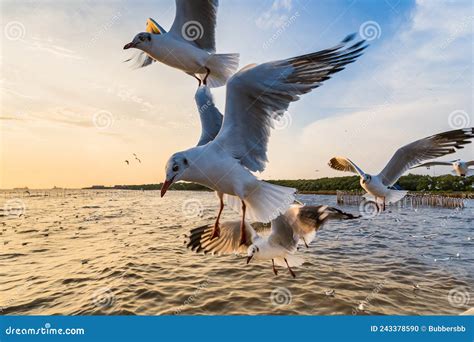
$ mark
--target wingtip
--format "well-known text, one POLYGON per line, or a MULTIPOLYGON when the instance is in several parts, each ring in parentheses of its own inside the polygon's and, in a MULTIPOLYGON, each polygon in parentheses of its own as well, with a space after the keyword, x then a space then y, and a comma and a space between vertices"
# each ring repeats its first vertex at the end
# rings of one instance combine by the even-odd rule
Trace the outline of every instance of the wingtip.
POLYGON ((357 33, 353 32, 355 33, 352 33, 346 36, 342 41, 342 43, 346 43, 353 40, 357 35, 357 33))

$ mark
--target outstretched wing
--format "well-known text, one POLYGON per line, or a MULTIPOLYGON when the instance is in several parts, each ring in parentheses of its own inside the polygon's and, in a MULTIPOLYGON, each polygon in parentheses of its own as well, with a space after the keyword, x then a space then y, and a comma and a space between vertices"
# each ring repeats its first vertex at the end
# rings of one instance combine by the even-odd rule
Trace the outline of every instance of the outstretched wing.
POLYGON ((229 152, 245 166, 252 171, 264 171, 267 160, 267 143, 275 120, 281 119, 291 102, 297 101, 301 95, 309 92, 313 89, 318 87, 333 74, 342 70, 346 65, 355 61, 362 53, 366 47, 363 40, 347 48, 347 44, 355 37, 351 34, 338 45, 329 49, 288 59, 261 64, 247 66, 234 75, 227 84, 226 107, 225 116, 222 128, 215 140, 223 148, 229 152))
POLYGON ((248 237, 246 245, 240 245, 240 221, 229 221, 219 223, 220 229, 220 236, 211 240, 210 238, 213 230, 213 225, 207 225, 192 229, 186 243, 188 248, 196 252, 210 253, 219 255, 224 254, 245 254, 248 248, 258 236, 256 232, 249 223, 246 224, 246 233, 248 237))
POLYGON ((466 162, 467 167, 473 166, 474 164, 474 160, 466 162))
POLYGON ((428 162, 420 164, 410 168, 411 169, 419 168, 422 167, 426 167, 428 168, 432 166, 442 165, 443 166, 450 166, 453 164, 449 162, 444 162, 440 161, 438 162, 428 162))
POLYGON ((363 176, 364 172, 354 163, 349 159, 344 157, 334 157, 329 161, 328 165, 332 168, 339 171, 343 171, 355 173, 361 175, 359 176, 363 176))
POLYGON ((220 112, 215 105, 213 97, 209 87, 204 85, 199 87, 195 95, 195 99, 198 110, 200 115, 201 129, 201 135, 197 145, 198 146, 204 145, 213 140, 217 135, 222 126, 223 116, 220 112))
POLYGON ((176 0, 176 16, 169 33, 179 39, 183 39, 190 43, 194 44, 198 47, 212 53, 215 52, 215 30, 218 4, 218 0, 176 0))
POLYGON ((449 154, 453 153, 458 149, 462 149, 464 145, 469 144, 474 136, 473 128, 468 128, 449 131, 430 136, 413 142, 398 149, 385 167, 378 176, 386 186, 392 186, 399 178, 406 171, 411 167, 425 160, 437 158, 449 154))
POLYGON ((296 219, 293 225, 294 232, 303 239, 306 244, 309 244, 314 238, 317 231, 329 220, 346 220, 359 218, 360 216, 345 212, 339 209, 325 205, 321 205, 317 206, 302 206, 297 208, 296 219))

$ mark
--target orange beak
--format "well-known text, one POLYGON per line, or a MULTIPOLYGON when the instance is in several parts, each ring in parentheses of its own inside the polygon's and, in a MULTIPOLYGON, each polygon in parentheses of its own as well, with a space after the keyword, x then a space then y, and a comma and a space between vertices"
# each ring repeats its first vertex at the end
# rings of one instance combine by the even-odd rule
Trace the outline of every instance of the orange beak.
POLYGON ((168 189, 173 183, 175 176, 173 176, 171 180, 165 180, 165 181, 162 186, 161 191, 161 197, 163 197, 167 191, 168 189))

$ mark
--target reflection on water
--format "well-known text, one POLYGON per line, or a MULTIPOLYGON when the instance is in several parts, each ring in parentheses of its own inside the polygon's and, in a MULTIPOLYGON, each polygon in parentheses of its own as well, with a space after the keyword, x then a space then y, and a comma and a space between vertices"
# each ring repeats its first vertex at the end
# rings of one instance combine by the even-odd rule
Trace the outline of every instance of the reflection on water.
MULTIPOLYGON (((211 192, 171 192, 161 200, 158 192, 122 191, 78 191, 0 193, 0 309, 2 314, 136 314, 140 315, 173 314, 318 314, 457 314, 468 309, 474 276, 474 241, 472 200, 464 210, 418 208, 391 208, 379 216, 357 220, 328 223, 309 247, 298 251, 307 260, 303 266, 295 269, 298 278, 294 279, 283 269, 274 277, 270 262, 246 264, 242 257, 232 255, 219 257, 195 254, 185 249, 183 235, 191 228, 212 222, 217 212, 218 201, 211 192)), ((304 195, 299 198, 306 203, 335 205, 335 196, 304 195)), ((223 219, 238 219, 238 215, 227 209, 223 219)), ((344 210, 355 213, 360 209, 356 206, 346 206, 344 210)))

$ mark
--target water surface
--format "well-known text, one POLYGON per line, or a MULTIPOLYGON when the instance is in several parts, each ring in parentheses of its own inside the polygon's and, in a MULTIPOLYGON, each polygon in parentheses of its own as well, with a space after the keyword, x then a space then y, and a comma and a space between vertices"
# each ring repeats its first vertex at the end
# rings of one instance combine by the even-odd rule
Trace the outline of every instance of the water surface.
MULTIPOLYGON (((435 208, 391 208, 377 217, 346 221, 331 222, 322 228, 311 245, 298 251, 307 260, 303 266, 295 269, 298 278, 294 279, 281 267, 278 277, 273 275, 270 262, 246 264, 242 256, 216 256, 195 254, 185 248, 183 235, 191 228, 213 222, 219 204, 213 193, 171 191, 162 199, 157 192, 126 191, 52 190, 51 191, 5 192, 0 195, 0 255, 0 314, 61 315, 130 314, 139 315, 184 314, 283 314, 308 315, 395 314, 399 315, 458 314, 468 309, 474 276, 474 255, 473 202, 469 201, 463 210, 435 208)), ((335 196, 303 195, 299 199, 307 203, 335 205, 335 196)), ((223 219, 238 219, 238 215, 227 209, 223 219)), ((344 210, 359 214, 358 206, 344 206, 344 210)))

